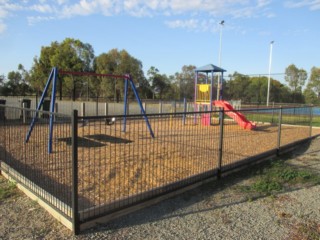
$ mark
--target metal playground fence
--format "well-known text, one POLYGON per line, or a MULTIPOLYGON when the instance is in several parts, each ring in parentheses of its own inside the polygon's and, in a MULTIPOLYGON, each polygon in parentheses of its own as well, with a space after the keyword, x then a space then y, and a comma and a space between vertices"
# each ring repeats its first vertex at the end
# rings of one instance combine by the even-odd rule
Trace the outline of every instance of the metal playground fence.
POLYGON ((83 229, 156 202, 179 191, 222 176, 224 174, 244 166, 287 151, 298 143, 320 133, 319 129, 312 128, 312 107, 253 109, 240 110, 249 120, 256 122, 253 130, 244 130, 229 116, 231 111, 222 110, 199 112, 184 112, 157 114, 147 114, 153 135, 145 122, 144 115, 79 116, 76 110, 69 115, 0 105, 0 160, 2 174, 14 180, 31 198, 36 199, 49 211, 76 234, 83 229), (27 142, 26 137, 33 119, 37 119, 27 142), (54 126, 50 137, 49 121, 53 115, 54 126), (51 151, 47 151, 51 141, 51 151))

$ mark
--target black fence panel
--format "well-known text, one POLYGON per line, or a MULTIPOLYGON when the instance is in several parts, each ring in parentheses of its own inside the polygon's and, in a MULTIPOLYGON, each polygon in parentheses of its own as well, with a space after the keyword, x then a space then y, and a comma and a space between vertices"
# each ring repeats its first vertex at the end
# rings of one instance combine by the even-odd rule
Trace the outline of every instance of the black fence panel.
POLYGON ((20 108, 10 107, 3 108, 0 104, 0 108, 5 114, 5 118, 0 119, 0 144, 1 170, 5 172, 17 182, 21 184, 34 194, 68 218, 71 218, 71 194, 72 190, 71 181, 72 173, 71 168, 72 154, 71 147, 65 141, 65 139, 71 139, 71 117, 59 114, 54 114, 54 122, 52 143, 53 149, 53 153, 48 153, 49 133, 49 118, 42 118, 44 113, 33 110, 20 108), (38 116, 28 142, 25 141, 28 130, 29 132, 31 122, 34 116, 38 116))
POLYGON ((155 137, 153 138, 142 115, 110 115, 89 117, 83 116, 78 117, 76 112, 71 116, 11 107, 0 105, 0 112, 3 116, 0 120, 0 153, 1 169, 6 172, 62 214, 73 223, 73 230, 77 233, 80 225, 105 215, 110 214, 151 199, 222 174, 248 163, 279 153, 280 149, 320 133, 320 129, 311 129, 312 107, 241 109, 237 111, 177 112, 147 115, 151 127, 155 137), (49 121, 52 114, 54 121, 52 144, 53 152, 48 154, 49 128, 49 121), (34 116, 38 116, 28 144, 24 141, 34 116), (248 128, 246 124, 252 124, 248 128))

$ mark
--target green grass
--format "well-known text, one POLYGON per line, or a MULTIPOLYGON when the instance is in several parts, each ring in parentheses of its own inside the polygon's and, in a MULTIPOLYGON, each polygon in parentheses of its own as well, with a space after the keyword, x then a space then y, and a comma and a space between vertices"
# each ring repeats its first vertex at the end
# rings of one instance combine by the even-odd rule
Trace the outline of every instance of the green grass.
POLYGON ((5 199, 9 198, 15 195, 16 195, 16 184, 13 182, 8 181, 6 180, 2 177, 0 177, 0 201, 4 200, 5 199))
POLYGON ((312 120, 313 120, 312 123, 313 126, 316 127, 320 127, 320 116, 314 116, 312 120))
MULTIPOLYGON (((272 114, 259 114, 251 113, 247 112, 249 113, 245 113, 246 118, 251 121, 257 122, 274 123, 278 123, 278 115, 277 113, 272 116, 272 114)), ((289 115, 283 115, 282 118, 283 123, 291 123, 305 125, 309 125, 309 121, 308 117, 295 116, 289 115)), ((312 121, 312 126, 316 127, 320 127, 320 117, 318 116, 313 116, 312 121)))
POLYGON ((282 160, 278 160, 266 165, 254 173, 253 172, 254 177, 252 183, 248 185, 242 187, 242 191, 257 193, 264 195, 271 195, 275 193, 279 192, 291 187, 305 185, 313 185, 320 184, 320 175, 311 172, 306 170, 299 169, 289 165, 282 160))

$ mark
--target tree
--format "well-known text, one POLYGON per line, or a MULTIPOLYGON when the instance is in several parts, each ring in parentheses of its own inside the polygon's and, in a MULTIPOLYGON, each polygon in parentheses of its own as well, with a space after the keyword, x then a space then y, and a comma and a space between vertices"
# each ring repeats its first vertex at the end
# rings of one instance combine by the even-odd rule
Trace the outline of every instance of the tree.
MULTIPOLYGON (((145 90, 150 93, 150 90, 147 90, 147 86, 146 81, 142 68, 142 62, 132 56, 125 50, 118 51, 118 49, 112 49, 107 53, 103 53, 96 57, 94 61, 94 71, 97 73, 110 74, 119 75, 130 74, 132 77, 136 85, 143 86, 142 90, 145 90)), ((115 96, 118 100, 123 95, 124 89, 124 80, 120 79, 110 79, 100 77, 96 79, 93 85, 97 94, 104 94, 111 98, 115 96)), ((130 97, 133 97, 133 93, 130 91, 130 97)))
POLYGON ((312 88, 310 84, 308 83, 306 88, 303 92, 303 93, 306 103, 311 104, 319 104, 320 102, 319 98, 312 88))
POLYGON ((20 96, 27 95, 33 92, 32 91, 32 90, 28 83, 30 77, 28 72, 24 69, 23 65, 19 64, 18 66, 18 70, 9 72, 7 77, 8 81, 4 83, 4 85, 2 89, 2 94, 7 95, 22 95, 20 96))
POLYGON ((307 72, 303 69, 299 69, 293 64, 292 64, 288 66, 285 71, 285 81, 287 81, 290 88, 291 88, 293 95, 293 103, 295 103, 296 99, 297 96, 301 95, 302 91, 302 87, 303 87, 307 78, 307 72))
POLYGON ((162 75, 160 74, 158 69, 153 66, 151 66, 147 73, 148 79, 154 94, 153 95, 153 99, 157 94, 161 100, 163 97, 163 95, 166 89, 168 89, 169 84, 168 83, 168 77, 167 79, 166 75, 162 75))
POLYGON ((309 89, 310 90, 314 91, 318 99, 320 99, 320 66, 319 68, 315 67, 314 66, 311 70, 311 74, 308 85, 309 89))
POLYGON ((184 65, 181 70, 181 72, 175 74, 176 82, 176 84, 178 84, 179 93, 179 97, 177 97, 181 100, 182 98, 193 99, 194 95, 194 91, 195 71, 196 67, 192 65, 184 65))
POLYGON ((248 87, 250 83, 250 77, 246 75, 244 75, 236 72, 231 76, 231 80, 230 80, 226 83, 226 87, 227 95, 228 95, 230 99, 239 100, 241 100, 245 102, 250 102, 251 100, 251 98, 249 94, 248 95, 249 89, 248 87))
MULTIPOLYGON (((69 71, 92 71, 94 56, 94 51, 91 45, 72 38, 67 38, 62 42, 60 43, 56 41, 51 43, 52 44, 41 48, 40 58, 36 57, 35 56, 33 65, 30 72, 30 83, 34 89, 35 89, 39 92, 42 91, 47 80, 52 67, 58 67, 58 69, 69 71)), ((60 77, 63 85, 63 94, 67 94, 70 95, 71 93, 75 94, 75 90, 77 85, 83 86, 86 81, 85 79, 77 78, 75 79, 70 76, 60 77)))

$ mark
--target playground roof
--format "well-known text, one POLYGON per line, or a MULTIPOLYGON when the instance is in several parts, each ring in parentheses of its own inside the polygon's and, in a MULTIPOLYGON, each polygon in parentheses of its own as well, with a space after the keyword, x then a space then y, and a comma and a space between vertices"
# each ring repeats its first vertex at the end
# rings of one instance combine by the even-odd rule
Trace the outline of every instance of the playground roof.
POLYGON ((207 64, 209 65, 206 65, 202 67, 195 69, 196 72, 207 72, 205 73, 212 72, 226 72, 226 70, 216 66, 212 64, 207 64))

